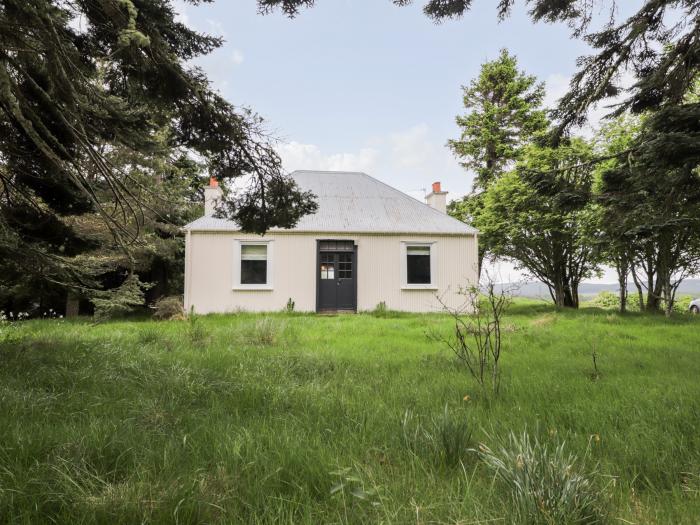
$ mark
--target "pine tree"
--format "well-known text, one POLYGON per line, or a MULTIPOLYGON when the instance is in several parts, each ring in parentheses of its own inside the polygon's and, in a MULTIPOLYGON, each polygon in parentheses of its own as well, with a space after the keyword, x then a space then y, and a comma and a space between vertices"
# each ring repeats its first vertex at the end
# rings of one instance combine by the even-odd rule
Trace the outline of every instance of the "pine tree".
POLYGON ((463 88, 463 104, 468 113, 457 117, 456 121, 461 130, 461 138, 448 141, 448 145, 461 161, 463 167, 476 173, 472 190, 477 192, 485 190, 489 185, 510 167, 519 156, 521 149, 533 135, 544 130, 548 125, 545 113, 541 106, 545 94, 544 85, 537 82, 535 77, 518 70, 516 57, 503 48, 497 59, 483 64, 477 78, 463 88))
POLYGON ((202 158, 208 174, 223 180, 248 175, 254 183, 226 209, 244 230, 261 233, 273 226, 290 227, 303 215, 316 209, 311 194, 299 190, 291 179, 285 176, 261 118, 249 110, 236 108, 213 90, 202 72, 187 63, 218 48, 222 40, 192 31, 177 20, 170 0, 73 0, 6 0, 0 3, 0 259, 10 274, 16 272, 30 280, 33 274, 77 288, 93 287, 98 270, 77 263, 76 255, 95 249, 95 243, 76 231, 72 217, 97 215, 107 229, 114 243, 135 268, 134 247, 140 242, 145 213, 159 196, 140 181, 142 170, 118 161, 115 154, 145 162, 155 159, 171 164, 183 156, 202 158))
MULTIPOLYGON (((464 168, 476 173, 471 193, 460 201, 451 203, 450 213, 459 219, 479 227, 479 218, 483 205, 482 193, 505 172, 513 167, 514 163, 520 156, 523 147, 536 135, 546 130, 548 124, 545 112, 541 107, 544 96, 544 85, 537 82, 535 77, 518 70, 516 57, 504 49, 496 59, 482 65, 478 76, 467 86, 463 87, 463 101, 467 114, 457 117, 456 121, 461 130, 460 139, 447 141, 449 146, 464 168)), ((481 233, 479 241, 479 269, 481 269, 484 257, 490 251, 492 240, 488 234, 481 233)))

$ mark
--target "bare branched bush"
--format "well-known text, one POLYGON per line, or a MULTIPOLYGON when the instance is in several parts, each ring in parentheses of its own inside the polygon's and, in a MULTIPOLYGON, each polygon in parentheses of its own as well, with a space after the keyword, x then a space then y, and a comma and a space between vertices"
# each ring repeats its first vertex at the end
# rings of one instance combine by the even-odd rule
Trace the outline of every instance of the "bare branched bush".
POLYGON ((451 308, 439 297, 443 310, 452 317, 454 325, 451 336, 435 335, 432 337, 447 345, 476 381, 484 393, 490 392, 497 396, 500 385, 500 371, 499 364, 502 348, 502 319, 508 307, 512 302, 513 290, 497 286, 492 277, 486 273, 481 285, 461 289, 459 293, 466 299, 460 308, 451 308))

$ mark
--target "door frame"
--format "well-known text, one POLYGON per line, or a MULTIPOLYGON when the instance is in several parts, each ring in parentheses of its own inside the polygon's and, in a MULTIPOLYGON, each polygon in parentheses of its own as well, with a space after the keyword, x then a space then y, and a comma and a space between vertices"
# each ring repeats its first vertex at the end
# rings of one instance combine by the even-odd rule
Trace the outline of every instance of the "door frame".
MULTIPOLYGON (((358 279, 357 267, 358 253, 358 246, 354 239, 316 238, 316 267, 315 276, 316 298, 316 312, 335 312, 339 311, 344 312, 357 312, 357 301, 358 279), (320 267, 321 263, 320 259, 321 249, 320 251, 321 242, 325 242, 327 241, 349 241, 353 242, 353 251, 351 252, 353 255, 353 308, 350 310, 346 309, 338 310, 320 309, 320 289, 321 271, 320 267)), ((329 252, 333 253, 337 252, 329 252)))

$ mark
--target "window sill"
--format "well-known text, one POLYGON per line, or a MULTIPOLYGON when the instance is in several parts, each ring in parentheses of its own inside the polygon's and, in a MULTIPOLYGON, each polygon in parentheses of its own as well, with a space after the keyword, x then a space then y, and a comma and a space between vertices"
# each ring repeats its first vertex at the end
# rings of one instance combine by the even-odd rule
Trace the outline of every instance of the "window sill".
POLYGON ((438 286, 431 284, 406 284, 408 285, 404 285, 400 288, 403 290, 438 290, 438 286))
POLYGON ((272 291, 273 287, 270 285, 238 285, 233 287, 233 291, 272 291))

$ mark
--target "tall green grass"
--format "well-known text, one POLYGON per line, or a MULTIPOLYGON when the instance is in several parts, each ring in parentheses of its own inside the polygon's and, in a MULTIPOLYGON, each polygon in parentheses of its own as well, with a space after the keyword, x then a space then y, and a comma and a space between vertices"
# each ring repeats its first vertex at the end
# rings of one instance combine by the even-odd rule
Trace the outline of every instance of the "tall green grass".
MULTIPOLYGON (((0 334, 0 523, 522 523, 522 511, 514 508, 515 493, 475 451, 482 445, 505 455, 518 452, 507 436, 524 434, 564 460, 585 456, 600 494, 601 516, 611 523, 697 523, 700 511, 700 321, 687 315, 673 319, 635 314, 623 316, 599 310, 559 312, 533 303, 515 305, 506 319, 502 390, 497 399, 481 399, 471 378, 456 364, 450 351, 426 336, 431 333, 450 330, 450 319, 439 315, 355 316, 332 317, 294 314, 206 316, 187 321, 86 323, 54 320, 20 323, 0 334), (597 353, 598 374, 593 374, 592 351, 597 353)), ((555 476, 546 470, 531 482, 547 490, 555 476)))

